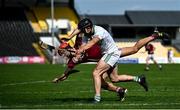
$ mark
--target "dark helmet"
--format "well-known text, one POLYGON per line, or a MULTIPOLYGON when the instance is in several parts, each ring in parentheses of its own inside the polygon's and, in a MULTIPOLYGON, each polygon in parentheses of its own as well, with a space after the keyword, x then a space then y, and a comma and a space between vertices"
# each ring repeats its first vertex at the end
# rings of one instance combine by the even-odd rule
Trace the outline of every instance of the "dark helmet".
POLYGON ((90 19, 86 18, 82 19, 78 24, 78 29, 81 29, 79 30, 84 31, 85 28, 88 27, 92 27, 93 25, 92 21, 90 19))

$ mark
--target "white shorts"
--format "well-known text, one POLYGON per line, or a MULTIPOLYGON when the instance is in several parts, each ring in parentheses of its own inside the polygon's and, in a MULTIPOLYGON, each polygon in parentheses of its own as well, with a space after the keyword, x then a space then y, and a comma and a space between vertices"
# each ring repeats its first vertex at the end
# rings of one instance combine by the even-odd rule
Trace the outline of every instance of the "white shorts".
POLYGON ((148 59, 154 60, 154 54, 148 54, 147 60, 148 59))
POLYGON ((114 51, 116 52, 108 53, 104 54, 102 58, 100 59, 104 61, 112 67, 117 63, 119 58, 120 58, 121 51, 114 51))

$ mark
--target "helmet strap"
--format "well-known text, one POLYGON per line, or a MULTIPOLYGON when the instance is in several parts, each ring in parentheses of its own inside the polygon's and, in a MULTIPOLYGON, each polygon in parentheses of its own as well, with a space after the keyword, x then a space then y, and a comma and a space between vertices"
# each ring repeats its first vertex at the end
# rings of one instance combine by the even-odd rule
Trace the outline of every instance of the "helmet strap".
POLYGON ((86 33, 85 29, 84 31, 84 35, 90 38, 93 34, 94 36, 94 26, 92 26, 92 28, 90 29, 92 29, 90 33, 86 33))

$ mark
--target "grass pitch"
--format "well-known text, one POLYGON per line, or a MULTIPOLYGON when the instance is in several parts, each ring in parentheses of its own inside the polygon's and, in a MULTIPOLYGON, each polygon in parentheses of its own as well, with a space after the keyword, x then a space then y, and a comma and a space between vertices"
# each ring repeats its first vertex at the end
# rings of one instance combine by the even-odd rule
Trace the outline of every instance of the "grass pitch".
POLYGON ((144 71, 144 65, 131 65, 129 64, 119 65, 119 73, 123 74, 138 75, 144 73, 147 77, 148 82, 149 86, 149 91, 145 92, 143 88, 136 83, 132 82, 128 82, 116 83, 116 85, 128 88, 128 93, 126 98, 124 102, 119 101, 116 93, 103 90, 102 93, 102 102, 99 104, 92 104, 94 93, 93 83, 92 76, 92 71, 95 65, 78 65, 75 69, 81 71, 71 75, 66 81, 55 84, 50 81, 55 77, 63 73, 64 69, 63 65, 42 65, 38 64, 30 65, 25 65, 9 64, 7 65, 0 65, 0 108, 14 108, 18 109, 23 108, 34 108, 32 109, 40 108, 44 108, 53 109, 57 108, 70 109, 101 109, 99 108, 108 109, 128 108, 129 109, 134 108, 138 109, 143 108, 143 109, 150 108, 158 108, 162 109, 167 108, 173 109, 178 108, 180 109, 180 65, 176 64, 171 64, 163 65, 163 71, 159 70, 155 65, 151 65, 150 71, 144 71))

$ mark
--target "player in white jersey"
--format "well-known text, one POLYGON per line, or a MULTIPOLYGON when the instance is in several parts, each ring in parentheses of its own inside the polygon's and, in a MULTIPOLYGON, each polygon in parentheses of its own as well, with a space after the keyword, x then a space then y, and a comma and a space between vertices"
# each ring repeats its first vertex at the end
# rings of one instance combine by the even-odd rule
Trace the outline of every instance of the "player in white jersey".
MULTIPOLYGON (((102 39, 100 43, 99 41, 99 44, 101 48, 102 55, 103 55, 102 59, 104 60, 106 59, 107 61, 106 56, 107 58, 109 54, 110 55, 115 58, 111 58, 114 60, 108 60, 109 64, 113 67, 115 63, 116 63, 120 56, 120 52, 119 52, 118 48, 115 43, 111 36, 106 30, 99 26, 94 25, 94 35, 91 37, 92 36, 87 37, 83 37, 82 43, 83 42, 85 44, 87 44, 89 40, 86 38, 89 38, 93 39, 95 36, 99 36, 99 39, 102 39)), ((88 36, 87 34, 86 36, 88 36)))
MULTIPOLYGON (((100 94, 101 90, 101 84, 102 76, 104 73, 108 73, 110 78, 112 82, 129 81, 135 81, 142 85, 145 89, 147 91, 148 91, 147 82, 146 84, 146 79, 144 76, 138 77, 131 76, 127 75, 118 75, 117 72, 117 66, 116 64, 119 58, 125 56, 133 54, 138 52, 139 49, 149 42, 155 39, 159 36, 162 36, 162 33, 157 32, 148 37, 145 38, 138 41, 135 45, 131 47, 127 47, 119 49, 118 48, 115 43, 111 35, 103 28, 99 26, 93 25, 90 19, 85 18, 80 21, 78 25, 78 28, 73 31, 69 38, 71 38, 76 35, 80 33, 83 33, 87 41, 88 38, 90 40, 88 41, 77 50, 77 55, 79 55, 85 51, 90 48, 95 44, 99 44, 101 47, 102 54, 103 56, 102 57, 97 64, 93 72, 94 85, 95 89, 95 94, 94 99, 95 103, 100 102, 101 98, 100 94)), ((127 90, 127 89, 122 89, 122 91, 123 97, 127 90)))
POLYGON ((168 61, 169 63, 173 63, 174 61, 173 62, 174 54, 174 53, 172 49, 168 49, 167 55, 168 61))

